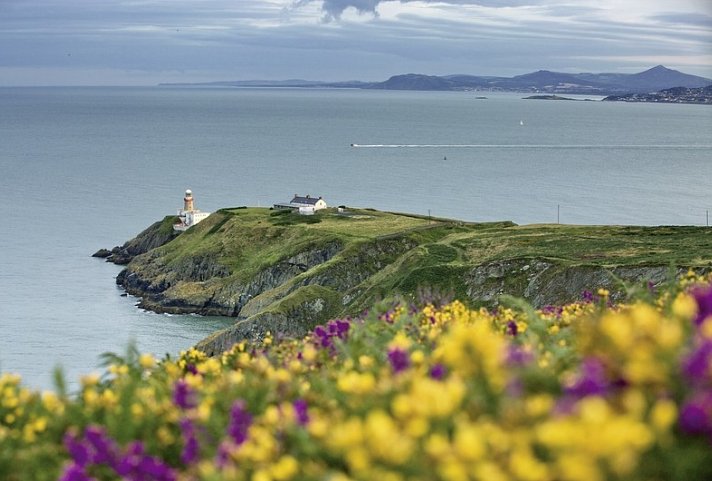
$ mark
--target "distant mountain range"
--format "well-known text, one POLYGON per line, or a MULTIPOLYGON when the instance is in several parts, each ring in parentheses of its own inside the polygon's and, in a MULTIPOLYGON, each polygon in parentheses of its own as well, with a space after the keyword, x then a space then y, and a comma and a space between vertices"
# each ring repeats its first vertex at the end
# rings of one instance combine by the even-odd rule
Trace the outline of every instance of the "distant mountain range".
POLYGON ((298 80, 268 81, 259 80, 214 82, 197 84, 160 84, 164 86, 185 85, 236 87, 286 87, 317 88, 347 88, 397 90, 458 91, 476 90, 481 91, 503 91, 605 95, 654 92, 675 87, 698 88, 712 85, 712 79, 687 74, 659 65, 646 71, 634 74, 600 73, 586 73, 570 74, 543 70, 513 77, 502 77, 463 75, 432 76, 419 74, 406 74, 393 76, 384 82, 367 82, 357 81, 329 82, 298 80))

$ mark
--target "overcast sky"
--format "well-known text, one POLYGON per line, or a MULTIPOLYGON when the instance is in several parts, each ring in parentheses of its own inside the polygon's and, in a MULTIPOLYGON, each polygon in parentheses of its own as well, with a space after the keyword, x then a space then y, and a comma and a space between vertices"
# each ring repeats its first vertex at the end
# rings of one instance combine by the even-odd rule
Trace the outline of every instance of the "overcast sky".
POLYGON ((542 69, 569 72, 638 72, 659 64, 712 79, 712 0, 239 0, 0 0, 0 85, 150 85, 162 82, 186 82, 257 79, 382 80, 399 73, 499 75, 510 76, 542 69))

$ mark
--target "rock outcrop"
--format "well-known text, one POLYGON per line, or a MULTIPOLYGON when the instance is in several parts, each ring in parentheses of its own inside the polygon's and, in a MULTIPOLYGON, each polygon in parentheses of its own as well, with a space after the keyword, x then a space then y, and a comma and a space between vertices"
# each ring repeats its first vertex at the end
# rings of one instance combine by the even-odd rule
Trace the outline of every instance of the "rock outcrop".
POLYGON ((121 246, 115 246, 112 250, 104 249, 100 249, 91 256, 93 257, 104 258, 109 262, 119 265, 126 265, 136 256, 147 252, 168 243, 181 233, 174 230, 173 225, 177 220, 177 216, 167 216, 161 221, 156 222, 140 233, 134 238, 126 242, 121 246))

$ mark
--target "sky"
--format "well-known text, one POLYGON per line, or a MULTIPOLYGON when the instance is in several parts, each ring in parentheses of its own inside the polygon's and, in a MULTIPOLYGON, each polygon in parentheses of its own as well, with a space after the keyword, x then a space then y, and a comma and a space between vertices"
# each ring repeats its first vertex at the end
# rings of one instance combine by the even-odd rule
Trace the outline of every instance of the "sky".
POLYGON ((380 81, 397 74, 418 73, 433 75, 461 74, 511 76, 537 71, 636 73, 659 64, 688 73, 712 78, 712 0, 252 0, 0 0, 0 86, 79 85, 153 85, 163 82, 194 82, 261 79, 353 80, 380 81))

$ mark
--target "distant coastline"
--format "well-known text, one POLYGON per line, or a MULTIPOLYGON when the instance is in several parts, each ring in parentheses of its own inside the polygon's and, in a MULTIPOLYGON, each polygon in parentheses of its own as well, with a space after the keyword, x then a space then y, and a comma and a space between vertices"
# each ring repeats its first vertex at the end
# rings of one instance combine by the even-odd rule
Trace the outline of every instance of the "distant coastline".
POLYGON ((466 75, 462 74, 439 76, 412 73, 395 75, 384 81, 373 82, 354 80, 330 82, 298 79, 280 80, 248 80, 220 81, 201 83, 167 83, 158 85, 165 87, 179 86, 277 88, 321 88, 432 91, 525 92, 537 94, 624 95, 634 93, 644 94, 679 87, 694 89, 712 85, 712 79, 687 74, 659 65, 645 71, 634 74, 604 73, 580 73, 574 74, 542 70, 512 77, 466 75))
POLYGON ((651 93, 634 93, 623 95, 608 96, 602 100, 604 101, 641 102, 658 103, 668 103, 701 104, 712 105, 712 85, 701 88, 694 88, 678 87, 651 93))

